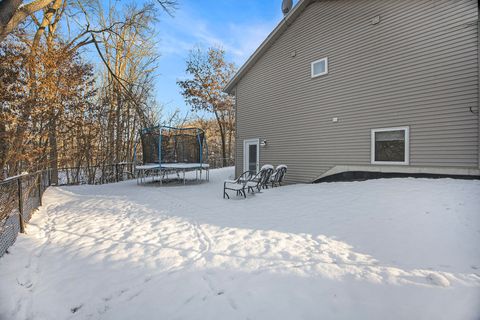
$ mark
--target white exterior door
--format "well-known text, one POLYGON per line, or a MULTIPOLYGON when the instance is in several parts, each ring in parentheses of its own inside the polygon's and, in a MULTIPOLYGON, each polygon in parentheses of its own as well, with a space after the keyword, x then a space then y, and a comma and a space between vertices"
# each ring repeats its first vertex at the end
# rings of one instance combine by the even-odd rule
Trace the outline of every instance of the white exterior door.
POLYGON ((259 139, 250 139, 248 140, 244 140, 244 171, 254 171, 255 173, 259 171, 259 143, 259 139))

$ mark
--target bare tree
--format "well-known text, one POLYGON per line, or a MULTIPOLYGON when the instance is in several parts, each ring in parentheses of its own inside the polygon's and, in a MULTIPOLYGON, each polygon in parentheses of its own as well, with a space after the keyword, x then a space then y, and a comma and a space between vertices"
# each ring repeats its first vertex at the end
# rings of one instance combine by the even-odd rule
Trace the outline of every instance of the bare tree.
POLYGON ((227 165, 227 157, 231 156, 231 145, 234 125, 234 102, 233 97, 223 92, 223 88, 234 74, 236 70, 234 64, 227 62, 225 58, 225 50, 218 48, 210 48, 205 52, 198 48, 191 51, 189 58, 187 60, 187 72, 191 78, 177 82, 187 103, 191 105, 192 109, 195 111, 203 110, 212 113, 215 117, 218 126, 222 149, 223 166, 227 165))
MULTIPOLYGON (((102 34, 99 41, 105 49, 100 52, 106 66, 103 78, 103 103, 108 106, 107 137, 108 162, 132 161, 133 157, 133 150, 136 133, 139 127, 148 125, 150 112, 149 101, 152 91, 152 78, 157 67, 157 60, 159 56, 155 49, 154 32, 151 27, 155 19, 155 8, 151 5, 146 5, 142 7, 128 6, 124 11, 126 16, 122 19, 130 23, 113 25, 112 32, 102 34)), ((119 12, 114 8, 110 8, 108 16, 102 18, 102 27, 112 25, 112 21, 119 21, 119 12)))

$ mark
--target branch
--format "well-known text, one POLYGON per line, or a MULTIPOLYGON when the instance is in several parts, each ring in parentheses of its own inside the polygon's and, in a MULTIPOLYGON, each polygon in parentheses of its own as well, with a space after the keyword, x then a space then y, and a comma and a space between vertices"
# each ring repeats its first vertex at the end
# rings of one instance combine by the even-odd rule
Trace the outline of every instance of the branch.
MULTIPOLYGON (((30 3, 23 5, 18 6, 14 13, 9 20, 7 24, 1 24, 0 27, 0 42, 22 22, 28 17, 32 15, 36 12, 45 8, 54 1, 52 0, 35 0, 30 3)), ((6 1, 6 5, 8 5, 8 2, 13 0, 3 0, 2 5, 6 1)))
POLYGON ((33 13, 31 16, 30 14, 30 16, 34 22, 37 26, 38 27, 40 27, 41 23, 33 13))
POLYGON ((4 1, 0 1, 0 26, 5 27, 11 19, 19 7, 22 3, 22 0, 2 0, 4 1))
MULTIPOLYGON (((87 35, 100 34, 102 34, 106 32, 115 34, 119 36, 117 32, 113 30, 113 27, 117 25, 123 25, 126 23, 122 22, 116 22, 111 25, 103 29, 97 30, 90 30, 90 25, 88 24, 87 23, 86 30, 78 35, 73 39, 70 41, 70 45, 72 45, 83 37, 87 35)), ((84 40, 81 42, 85 42, 88 40, 84 40)), ((83 45, 88 44, 87 42, 83 45)), ((94 42, 90 42, 88 43, 92 43, 94 42)))
POLYGON ((111 76, 117 81, 133 104, 137 107, 135 110, 139 116, 140 119, 143 119, 143 114, 139 113, 139 108, 140 106, 136 100, 132 95, 129 90, 125 85, 123 82, 124 80, 118 77, 115 73, 111 68, 100 49, 100 48, 94 34, 91 34, 93 42, 98 53, 100 57, 107 69, 111 76))
POLYGON ((173 16, 173 13, 177 7, 177 3, 178 4, 176 0, 157 0, 157 1, 165 12, 171 16, 173 16))

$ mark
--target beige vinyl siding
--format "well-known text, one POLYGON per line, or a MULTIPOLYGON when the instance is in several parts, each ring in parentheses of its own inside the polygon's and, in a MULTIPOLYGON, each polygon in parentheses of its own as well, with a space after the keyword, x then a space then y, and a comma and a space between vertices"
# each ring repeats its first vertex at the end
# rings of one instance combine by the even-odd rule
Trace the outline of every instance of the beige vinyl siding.
POLYGON ((243 169, 243 139, 266 138, 269 146, 260 149, 260 163, 285 164, 289 166, 289 182, 309 182, 335 165, 370 165, 370 129, 406 126, 410 126, 410 166, 440 166, 478 168, 478 148, 479 123, 478 116, 470 112, 469 107, 478 108, 478 65, 477 2, 469 0, 408 0, 404 1, 372 0, 329 0, 312 2, 304 11, 241 78, 236 86, 237 108, 237 174, 243 169), (310 74, 311 62, 326 57, 329 61, 329 74, 311 79, 310 74), (381 23, 371 25, 371 18, 381 15, 381 23), (331 122, 334 117, 339 119, 338 123, 331 122))

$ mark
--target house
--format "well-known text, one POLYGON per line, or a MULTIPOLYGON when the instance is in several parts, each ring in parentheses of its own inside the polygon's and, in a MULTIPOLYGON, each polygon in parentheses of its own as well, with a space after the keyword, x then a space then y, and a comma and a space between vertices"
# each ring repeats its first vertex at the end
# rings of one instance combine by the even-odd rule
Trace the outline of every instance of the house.
POLYGON ((479 176, 479 25, 477 0, 300 0, 241 68, 224 90, 235 95, 237 124, 236 141, 236 175, 247 169, 255 170, 265 163, 288 164, 288 182, 309 182, 346 172, 394 173, 479 176))

